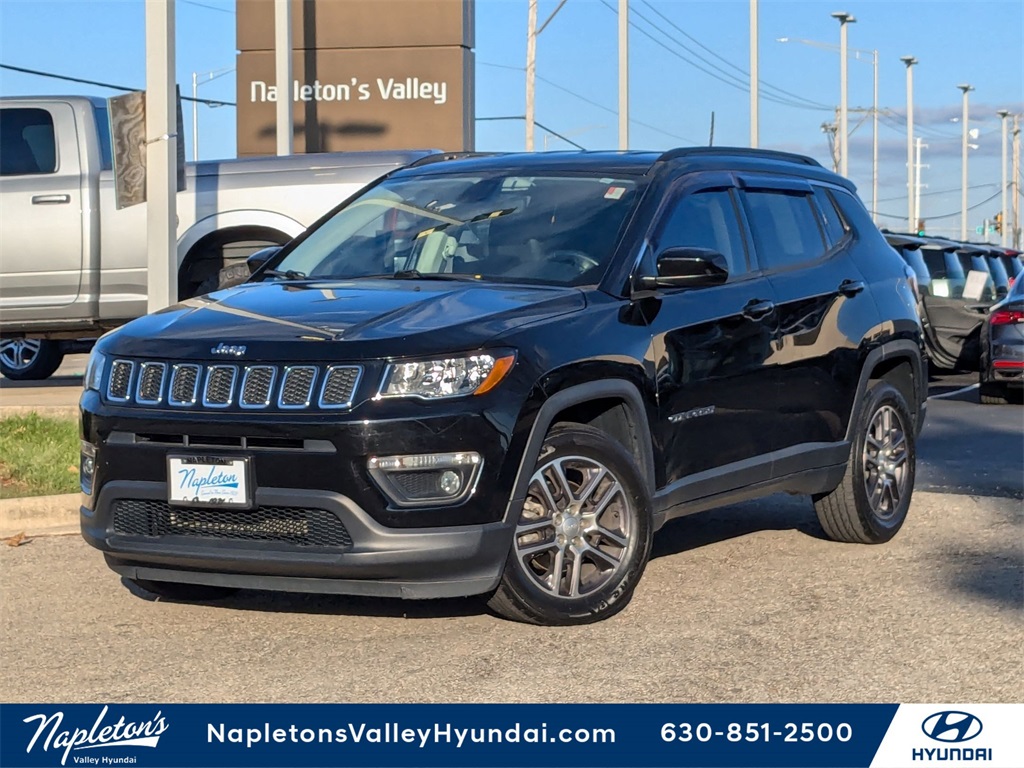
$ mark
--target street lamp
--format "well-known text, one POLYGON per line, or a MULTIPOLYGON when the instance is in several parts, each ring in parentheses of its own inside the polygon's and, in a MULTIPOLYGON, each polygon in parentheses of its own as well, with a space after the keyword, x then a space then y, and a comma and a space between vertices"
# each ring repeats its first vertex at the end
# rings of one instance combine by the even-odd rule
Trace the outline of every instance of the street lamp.
POLYGON ((192 102, 193 162, 198 162, 199 158, 198 149, 198 109, 199 103, 197 100, 198 87, 221 77, 235 70, 234 66, 204 73, 192 72, 192 102))
POLYGON ((960 84, 956 87, 962 91, 962 169, 961 182, 962 186, 961 193, 961 240, 967 240, 968 184, 968 93, 975 89, 969 84, 960 84))
POLYGON ((907 114, 907 158, 908 222, 908 231, 914 232, 919 214, 915 207, 915 182, 913 120, 913 66, 919 62, 915 57, 907 55, 899 58, 906 66, 907 114))
POLYGON ((846 12, 832 12, 832 17, 838 19, 840 23, 840 122, 839 130, 840 134, 840 172, 844 177, 848 175, 848 116, 847 93, 847 25, 856 21, 852 15, 846 12))
POLYGON ((536 38, 546 27, 565 4, 568 0, 562 0, 550 15, 538 28, 537 21, 537 0, 529 0, 528 7, 527 56, 526 67, 526 112, 525 125, 526 129, 525 144, 526 151, 534 151, 535 122, 535 91, 536 69, 536 38))
POLYGON ((1007 119, 1010 114, 1009 110, 1001 109, 996 112, 1001 119, 1001 190, 1000 241, 1003 248, 1008 246, 1008 227, 1007 190, 1007 140, 1008 136, 1007 125, 1007 119))
MULTIPOLYGON (((873 68, 873 86, 872 127, 873 131, 872 140, 872 196, 871 203, 872 217, 877 223, 878 175, 878 151, 879 147, 878 138, 878 116, 879 112, 878 99, 878 51, 855 48, 848 48, 848 51, 853 53, 855 58, 860 59, 861 54, 870 55, 873 68)), ((793 42, 833 51, 841 51, 840 47, 834 44, 799 38, 780 37, 775 40, 781 43, 793 42)))

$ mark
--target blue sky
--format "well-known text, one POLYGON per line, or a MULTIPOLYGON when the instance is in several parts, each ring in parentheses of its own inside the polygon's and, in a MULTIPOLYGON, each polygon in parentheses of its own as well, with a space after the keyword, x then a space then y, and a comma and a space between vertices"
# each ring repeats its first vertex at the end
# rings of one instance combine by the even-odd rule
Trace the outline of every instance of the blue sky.
MULTIPOLYGON (((958 83, 971 82, 971 127, 979 129, 978 149, 970 152, 970 229, 998 211, 1000 140, 997 108, 1024 111, 1022 40, 1024 36, 1024 4, 1016 0, 962 2, 927 0, 856 0, 848 2, 761 0, 760 29, 762 96, 784 90, 826 108, 807 109, 761 100, 761 145, 807 153, 830 165, 826 138, 820 129, 839 100, 839 58, 837 52, 775 40, 783 36, 838 44, 839 25, 829 14, 842 9, 858 17, 849 30, 849 46, 879 51, 879 105, 895 112, 880 123, 880 212, 905 216, 905 69, 898 57, 911 53, 921 61, 915 69, 915 114, 926 144, 922 211, 932 233, 955 234, 959 232, 960 136, 958 83)), ((656 149, 707 142, 711 111, 715 112, 715 144, 745 145, 748 140, 748 93, 700 71, 694 63, 730 80, 706 62, 743 81, 748 64, 748 0, 631 0, 632 20, 645 32, 630 30, 631 147, 656 149)), ((0 0, 0 62, 141 88, 145 81, 143 0, 0 0)), ((570 0, 538 38, 537 120, 588 148, 617 147, 617 33, 616 0, 570 0)), ((477 0, 477 117, 524 114, 526 0, 477 0)), ((192 71, 208 72, 235 65, 234 0, 177 0, 177 72, 184 93, 190 92, 192 71)), ((200 146, 202 158, 231 157, 235 151, 234 109, 200 107, 200 146)), ((113 91, 0 70, 0 95, 76 93, 111 96, 113 91)), ((523 122, 480 122, 477 127, 477 149, 516 150, 524 146, 523 122)), ((869 118, 851 136, 850 175, 870 203, 871 124, 869 118)), ((871 107, 872 70, 869 57, 849 62, 850 107, 871 107)), ((200 96, 234 101, 235 81, 233 73, 200 87, 200 96)), ((540 0, 539 19, 546 19, 559 0, 540 0)), ((186 145, 191 158, 190 106, 185 105, 186 145)), ((882 226, 905 227, 901 218, 881 218, 882 226)), ((548 148, 567 148, 564 143, 549 137, 548 148)), ((544 133, 538 130, 537 148, 544 148, 544 133)), ((861 118, 851 113, 851 128, 861 118)))

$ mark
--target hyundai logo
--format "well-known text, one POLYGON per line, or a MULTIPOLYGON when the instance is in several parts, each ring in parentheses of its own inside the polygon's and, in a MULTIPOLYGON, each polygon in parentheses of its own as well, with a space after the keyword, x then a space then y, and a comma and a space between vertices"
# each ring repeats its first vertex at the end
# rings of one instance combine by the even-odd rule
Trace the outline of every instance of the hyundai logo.
POLYGON ((980 734, 983 726, 979 718, 969 713, 957 711, 946 711, 933 714, 924 720, 922 724, 922 730, 929 737, 937 741, 955 743, 967 741, 974 738, 980 734))

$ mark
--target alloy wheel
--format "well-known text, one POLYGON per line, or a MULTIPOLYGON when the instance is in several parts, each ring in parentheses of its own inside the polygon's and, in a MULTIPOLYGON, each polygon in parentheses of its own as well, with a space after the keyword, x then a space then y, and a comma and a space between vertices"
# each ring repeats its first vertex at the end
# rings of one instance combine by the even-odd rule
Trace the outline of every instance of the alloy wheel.
POLYGON ((622 484, 608 468, 594 459, 578 456, 567 456, 550 460, 537 469, 531 478, 524 507, 516 529, 514 546, 517 563, 534 584, 552 596, 564 598, 579 598, 603 587, 621 574, 629 560, 635 526, 635 511, 622 484))
POLYGON ((6 367, 13 371, 21 371, 29 369, 35 362, 41 348, 41 340, 33 339, 2 339, 0 343, 0 357, 6 367))
POLYGON ((908 443, 906 437, 906 429, 898 412, 892 406, 884 405, 876 411, 869 424, 863 451, 864 483, 868 501, 874 514, 881 520, 888 520, 894 516, 906 491, 908 472, 908 443))

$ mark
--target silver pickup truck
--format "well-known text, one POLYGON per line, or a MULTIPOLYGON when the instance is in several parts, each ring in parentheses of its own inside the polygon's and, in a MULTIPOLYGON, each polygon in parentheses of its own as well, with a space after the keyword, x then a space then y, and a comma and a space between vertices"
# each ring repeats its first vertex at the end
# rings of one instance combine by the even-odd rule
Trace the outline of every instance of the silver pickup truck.
MULTIPOLYGON (((92 97, 49 97, 0 98, 0 372, 11 379, 42 379, 56 371, 66 351, 118 325, 147 313, 146 204, 117 209, 106 102, 92 97)), ((356 152, 202 162, 186 165, 186 189, 177 195, 177 254, 180 299, 215 290, 222 270, 241 263, 252 251, 289 241, 327 211, 385 173, 431 154, 428 150, 386 152, 356 152)))

